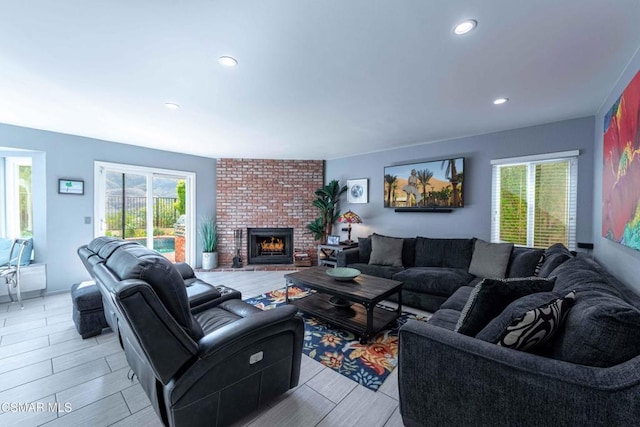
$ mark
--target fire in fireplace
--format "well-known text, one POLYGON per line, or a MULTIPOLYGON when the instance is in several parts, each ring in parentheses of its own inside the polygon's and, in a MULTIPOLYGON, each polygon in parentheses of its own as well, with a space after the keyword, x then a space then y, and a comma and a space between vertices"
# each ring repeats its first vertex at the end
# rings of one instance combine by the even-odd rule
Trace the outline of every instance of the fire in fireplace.
POLYGON ((249 264, 289 264, 293 263, 293 228, 248 228, 248 255, 247 259, 249 264))
POLYGON ((274 254, 279 255, 284 253, 285 244, 282 239, 272 236, 269 238, 258 238, 259 241, 260 251, 261 254, 274 254))

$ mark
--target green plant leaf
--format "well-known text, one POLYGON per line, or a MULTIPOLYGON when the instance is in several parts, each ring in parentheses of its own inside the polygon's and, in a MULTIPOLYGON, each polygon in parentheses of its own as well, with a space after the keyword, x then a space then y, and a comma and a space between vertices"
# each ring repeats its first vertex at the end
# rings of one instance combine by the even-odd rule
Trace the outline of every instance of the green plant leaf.
POLYGON ((200 229, 200 235, 202 240, 203 246, 203 252, 216 252, 218 239, 217 232, 217 226, 213 217, 211 216, 205 216, 201 218, 200 229))

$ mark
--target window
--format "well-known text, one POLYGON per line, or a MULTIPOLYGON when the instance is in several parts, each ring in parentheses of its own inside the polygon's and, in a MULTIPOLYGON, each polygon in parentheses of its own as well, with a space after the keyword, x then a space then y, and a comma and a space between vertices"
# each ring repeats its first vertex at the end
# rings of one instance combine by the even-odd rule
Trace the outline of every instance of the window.
POLYGON ((5 199, 4 203, 6 215, 5 228, 6 226, 5 236, 10 238, 19 237, 31 237, 33 234, 33 212, 32 181, 32 159, 29 157, 5 157, 5 199))
POLYGON ((555 243, 562 243, 571 250, 576 250, 576 205, 577 183, 577 151, 567 152, 492 161, 492 224, 491 241, 496 242, 511 242, 517 245, 540 248, 545 248, 555 243))

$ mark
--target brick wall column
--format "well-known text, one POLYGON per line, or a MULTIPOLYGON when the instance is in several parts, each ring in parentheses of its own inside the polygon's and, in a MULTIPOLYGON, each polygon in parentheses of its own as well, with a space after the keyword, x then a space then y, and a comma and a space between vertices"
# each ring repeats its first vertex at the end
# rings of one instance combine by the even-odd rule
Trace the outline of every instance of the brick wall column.
POLYGON ((233 159, 217 159, 217 186, 216 190, 217 222, 219 238, 218 247, 218 261, 220 267, 230 267, 235 253, 234 230, 243 229, 241 252, 245 265, 247 261, 247 228, 270 227, 290 227, 294 229, 294 247, 307 251, 315 262, 316 242, 311 234, 307 234, 306 225, 317 217, 319 212, 312 204, 315 190, 324 185, 324 161, 308 160, 233 159))

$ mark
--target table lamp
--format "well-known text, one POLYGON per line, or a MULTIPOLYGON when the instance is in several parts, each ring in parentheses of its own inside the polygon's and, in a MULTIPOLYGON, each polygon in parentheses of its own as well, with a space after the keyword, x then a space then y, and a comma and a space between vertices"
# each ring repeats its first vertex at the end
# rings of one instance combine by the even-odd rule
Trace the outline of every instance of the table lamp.
POLYGON ((348 230, 348 240, 344 243, 350 244, 354 242, 351 239, 351 232, 352 228, 351 224, 358 223, 362 223, 361 218, 355 213, 350 210, 339 216, 338 222, 343 223, 347 223, 348 225, 347 232, 348 230))

